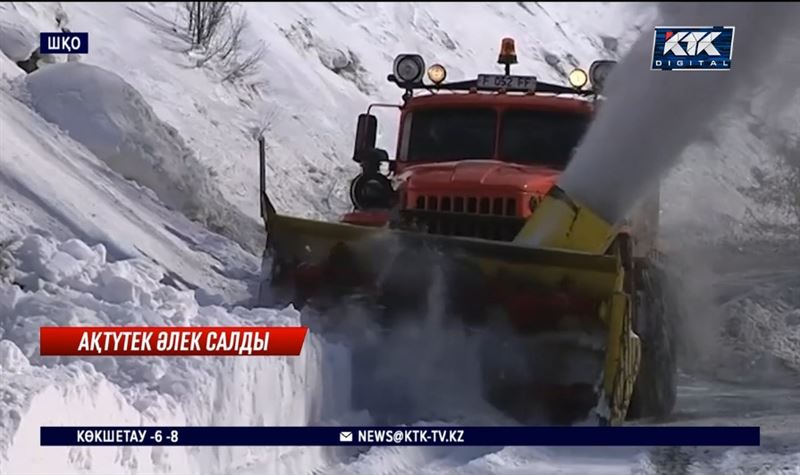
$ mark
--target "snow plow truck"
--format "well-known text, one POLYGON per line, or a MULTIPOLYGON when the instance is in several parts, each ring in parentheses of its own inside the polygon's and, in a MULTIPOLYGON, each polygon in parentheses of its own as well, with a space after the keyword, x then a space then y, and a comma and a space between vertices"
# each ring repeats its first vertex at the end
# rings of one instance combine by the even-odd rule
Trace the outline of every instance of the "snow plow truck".
MULTIPOLYGON (((622 223, 607 223, 586 204, 575 201, 557 183, 603 100, 602 84, 615 62, 599 60, 587 71, 576 67, 565 86, 540 81, 534 76, 511 75, 510 67, 518 61, 513 38, 504 38, 498 60, 505 71, 456 82, 446 82, 447 71, 440 63, 427 67, 420 54, 397 55, 388 80, 403 90, 401 104, 372 104, 357 120, 353 158, 362 169, 349 185, 353 210, 334 223, 280 215, 267 193, 264 142, 260 141, 261 212, 267 233, 265 264, 268 277, 262 284, 261 297, 323 310, 352 297, 370 303, 382 328, 390 329, 419 315, 436 279, 443 283, 439 299, 447 321, 495 337, 481 361, 480 373, 487 401, 521 422, 541 421, 548 424, 574 424, 589 420, 601 425, 618 425, 632 418, 662 418, 670 414, 676 399, 674 317, 656 242, 660 194, 647 196, 622 223), (376 145, 378 121, 372 110, 380 106, 400 110, 394 159, 376 145)), ((326 329, 345 324, 339 317, 328 317, 326 329)))

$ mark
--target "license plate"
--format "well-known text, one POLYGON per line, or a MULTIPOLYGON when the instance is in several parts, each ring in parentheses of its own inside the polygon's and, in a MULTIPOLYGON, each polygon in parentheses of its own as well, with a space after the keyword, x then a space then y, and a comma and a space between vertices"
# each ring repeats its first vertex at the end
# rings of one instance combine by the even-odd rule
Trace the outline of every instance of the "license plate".
POLYGON ((477 85, 479 89, 502 89, 524 91, 535 90, 537 82, 536 76, 510 76, 500 75, 482 74, 478 76, 477 85))

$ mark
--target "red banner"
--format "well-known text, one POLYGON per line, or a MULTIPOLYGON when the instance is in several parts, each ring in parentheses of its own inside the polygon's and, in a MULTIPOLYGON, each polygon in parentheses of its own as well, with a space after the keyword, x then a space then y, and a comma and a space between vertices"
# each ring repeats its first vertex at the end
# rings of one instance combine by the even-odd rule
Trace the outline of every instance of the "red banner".
POLYGON ((45 356, 296 356, 300 354, 308 327, 40 327, 40 355, 45 356))

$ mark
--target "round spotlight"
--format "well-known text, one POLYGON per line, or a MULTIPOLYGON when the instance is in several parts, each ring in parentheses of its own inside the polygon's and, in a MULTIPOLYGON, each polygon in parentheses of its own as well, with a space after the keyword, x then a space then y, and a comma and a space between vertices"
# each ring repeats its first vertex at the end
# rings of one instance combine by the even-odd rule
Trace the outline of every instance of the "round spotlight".
POLYGON ((391 182, 386 176, 378 174, 360 174, 352 180, 350 188, 350 194, 351 200, 357 209, 366 209, 387 208, 391 207, 394 191, 391 182))
POLYGON ((608 77, 616 63, 616 61, 610 60, 597 60, 592 63, 589 70, 589 76, 594 90, 601 91, 606 83, 608 77))
POLYGON ((427 73, 429 80, 433 83, 438 85, 443 82, 446 78, 446 70, 441 64, 435 64, 428 68, 427 73))
POLYGON ((396 57, 394 63, 393 72, 397 81, 402 84, 407 84, 420 83, 425 73, 425 64, 423 59, 420 55, 414 54, 404 54, 396 57))
POLYGON ((586 85, 588 81, 588 75, 584 70, 579 68, 575 68, 570 72, 568 77, 570 85, 575 88, 579 89, 586 85))

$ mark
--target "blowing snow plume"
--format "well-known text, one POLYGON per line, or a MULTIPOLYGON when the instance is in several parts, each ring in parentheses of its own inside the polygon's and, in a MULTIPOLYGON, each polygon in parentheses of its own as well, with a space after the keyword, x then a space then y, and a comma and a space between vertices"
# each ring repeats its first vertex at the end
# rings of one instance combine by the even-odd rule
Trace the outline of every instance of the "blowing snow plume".
POLYGON ((606 89, 609 100, 604 104, 571 163, 560 178, 559 185, 571 195, 611 222, 618 222, 637 200, 661 178, 678 160, 686 147, 709 131, 709 127, 735 98, 752 94, 767 82, 786 93, 786 87, 799 88, 796 77, 788 73, 800 54, 797 50, 780 51, 797 32, 796 27, 800 12, 800 5, 792 4, 660 4, 658 25, 723 25, 736 27, 731 71, 725 72, 675 72, 653 71, 649 70, 653 44, 653 30, 645 32, 609 77, 606 89), (773 83, 785 81, 785 87, 773 83))
POLYGON ((460 420, 485 414, 489 410, 482 400, 479 355, 480 340, 470 336, 460 326, 447 325, 444 305, 446 284, 440 270, 436 269, 420 315, 409 312, 404 313, 389 332, 372 327, 368 336, 353 349, 355 355, 353 375, 355 404, 366 409, 378 423, 411 423, 421 420, 460 420))

